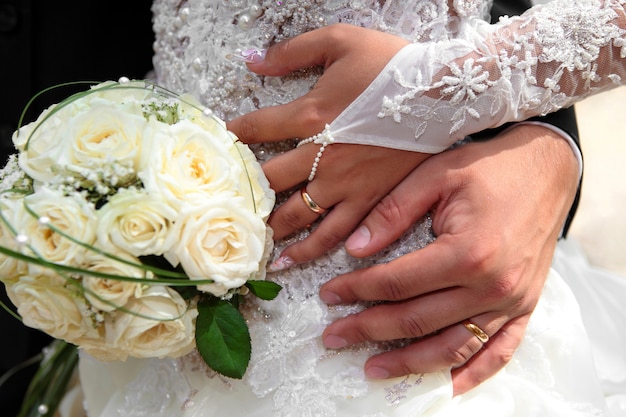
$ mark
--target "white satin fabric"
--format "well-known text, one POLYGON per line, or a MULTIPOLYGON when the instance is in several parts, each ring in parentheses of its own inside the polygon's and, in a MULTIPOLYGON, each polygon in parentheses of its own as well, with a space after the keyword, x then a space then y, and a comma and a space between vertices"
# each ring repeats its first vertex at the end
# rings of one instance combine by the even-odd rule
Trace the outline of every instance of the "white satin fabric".
POLYGON ((563 276, 566 283, 574 293, 579 304, 583 322, 590 339, 596 371, 613 417, 626 417, 626 310, 624 302, 626 298, 626 278, 590 265, 576 242, 567 240, 559 243, 553 262, 553 268, 563 276))

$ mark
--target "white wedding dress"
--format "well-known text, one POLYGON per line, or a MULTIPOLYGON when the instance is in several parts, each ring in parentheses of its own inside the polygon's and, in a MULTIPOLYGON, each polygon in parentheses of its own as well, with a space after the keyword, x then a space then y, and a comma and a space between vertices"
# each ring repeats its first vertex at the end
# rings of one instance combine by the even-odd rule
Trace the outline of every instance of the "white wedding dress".
MULTIPOLYGON (((428 416, 609 416, 608 403, 615 416, 626 414, 626 340, 621 331, 626 315, 617 301, 626 296, 625 281, 597 272, 582 261, 579 252, 566 246, 559 247, 541 299, 531 319, 524 340, 512 361, 500 373, 467 394, 453 397, 449 371, 378 381, 365 379, 362 364, 371 355, 394 346, 369 344, 338 351, 324 349, 320 337, 324 327, 337 318, 361 310, 364 306, 327 307, 317 296, 320 285, 343 272, 390 260, 432 242, 429 219, 425 219, 383 253, 365 260, 353 259, 340 247, 316 261, 267 276, 285 287, 277 299, 267 302, 250 299, 244 310, 251 332, 253 351, 250 365, 243 380, 226 379, 208 370, 196 353, 177 359, 130 359, 125 362, 101 362, 82 354, 79 371, 89 417, 179 416, 188 417, 233 416, 415 417, 428 416)), ((330 125, 337 141, 355 141, 363 129, 376 133, 366 137, 365 143, 381 140, 386 146, 438 151, 472 131, 566 106, 578 97, 619 81, 621 68, 611 67, 611 77, 606 78, 594 63, 602 46, 565 30, 567 39, 549 74, 535 75, 531 66, 546 60, 534 54, 514 61, 498 51, 500 70, 511 82, 489 85, 504 95, 484 96, 482 86, 468 89, 450 78, 443 78, 453 89, 437 84, 442 97, 418 100, 442 79, 439 64, 475 53, 483 56, 472 61, 488 65, 487 49, 467 46, 492 30, 480 22, 488 13, 490 2, 456 0, 452 2, 391 0, 384 3, 373 0, 155 0, 153 8, 156 39, 154 60, 157 82, 175 91, 191 93, 225 119, 263 107, 291 101, 307 92, 320 74, 312 69, 281 78, 258 77, 250 73, 242 62, 231 58, 243 49, 266 45, 330 23, 343 22, 391 32, 416 42, 399 54, 379 78, 389 77, 392 90, 372 90, 330 125), (432 40, 450 48, 430 69, 413 70, 407 60, 412 54, 433 53, 419 43, 432 40), (585 61, 569 63, 576 45, 586 48, 585 61), (452 117, 434 119, 430 110, 445 108, 452 117), (560 90, 548 81, 559 81, 574 74, 560 90), (442 135, 446 141, 433 144, 423 139, 442 135), (398 125, 410 130, 413 134, 395 134, 398 125), (408 70, 409 79, 397 75, 408 70), (514 101, 511 92, 520 93, 514 101), (583 74, 576 85, 576 74, 583 74)), ((522 27, 531 22, 539 34, 575 21, 574 7, 600 7, 601 1, 563 2, 559 8, 540 11, 525 21, 502 22, 522 27), (547 15, 551 20, 544 28, 539 24, 547 15)), ((623 2, 614 1, 597 13, 585 14, 599 38, 624 46, 624 29, 607 23, 624 16, 623 2)), ((556 35, 523 39, 524 46, 550 54, 556 35)), ((256 145, 255 152, 262 161, 292 147, 293 143, 256 145)), ((291 242, 277 242, 276 254, 291 242)))

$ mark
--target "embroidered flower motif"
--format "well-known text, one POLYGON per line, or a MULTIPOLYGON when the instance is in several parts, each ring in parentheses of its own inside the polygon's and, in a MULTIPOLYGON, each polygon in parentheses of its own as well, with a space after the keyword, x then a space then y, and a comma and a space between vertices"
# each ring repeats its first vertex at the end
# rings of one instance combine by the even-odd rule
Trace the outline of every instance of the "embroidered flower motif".
MULTIPOLYGON (((573 8, 557 16, 553 15, 554 10, 547 8, 537 16, 536 35, 538 42, 542 48, 542 52, 539 56, 540 60, 545 62, 556 61, 562 63, 562 67, 570 71, 582 71, 582 76, 588 88, 590 82, 599 82, 593 63, 598 59, 601 48, 607 45, 614 39, 619 39, 625 32, 611 22, 618 17, 613 9, 599 6, 595 4, 580 4, 577 10, 573 8)), ((556 72, 555 82, 560 81, 560 72, 556 72)))
POLYGON ((273 325, 266 327, 251 327, 250 331, 255 347, 254 359, 246 377, 256 394, 262 396, 274 391, 284 384, 283 378, 288 376, 293 379, 297 379, 297 375, 307 375, 312 368, 319 354, 312 340, 320 336, 321 331, 319 323, 323 313, 318 303, 313 300, 306 300, 302 303, 291 303, 287 300, 277 299, 276 305, 271 305, 270 314, 273 325), (274 315, 271 311, 281 311, 274 315))
POLYGON ((475 60, 471 58, 464 61, 462 70, 454 61, 449 66, 452 75, 442 77, 441 83, 448 86, 441 89, 443 97, 453 95, 450 100, 450 104, 457 104, 464 100, 475 100, 478 94, 485 92, 489 86, 487 82, 489 75, 488 71, 483 71, 483 67, 478 64, 475 65, 475 60))

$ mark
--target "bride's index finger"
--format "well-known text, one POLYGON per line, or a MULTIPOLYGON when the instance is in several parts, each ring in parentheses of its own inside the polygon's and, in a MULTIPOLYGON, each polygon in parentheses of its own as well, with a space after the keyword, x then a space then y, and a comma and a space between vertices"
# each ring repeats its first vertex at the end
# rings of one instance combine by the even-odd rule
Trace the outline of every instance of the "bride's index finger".
POLYGON ((340 24, 335 24, 277 43, 266 51, 254 50, 241 52, 245 56, 250 56, 253 61, 247 64, 252 71, 262 75, 277 76, 285 75, 297 70, 314 67, 324 67, 324 73, 308 93, 286 104, 262 109, 235 119, 228 124, 228 128, 238 135, 241 140, 247 143, 270 142, 293 138, 306 138, 321 132, 326 124, 330 124, 341 112, 367 88, 388 62, 407 42, 401 38, 382 33, 340 24))
POLYGON ((296 138, 305 138, 313 135, 323 130, 324 122, 320 120, 316 122, 309 117, 311 113, 303 109, 300 103, 303 97, 290 103, 278 106, 267 107, 244 115, 227 122, 227 128, 237 136, 242 142, 250 144, 254 143, 273 142, 296 138))
MULTIPOLYGON (((293 138, 305 138, 320 132, 326 123, 330 122, 328 115, 322 116, 322 112, 315 110, 325 107, 323 103, 324 97, 315 98, 315 93, 309 93, 287 104, 264 108, 239 117, 227 123, 227 127, 246 143, 273 142, 293 138)), ((329 41, 336 38, 332 33, 337 32, 335 25, 308 32, 281 42, 265 50, 252 49, 241 52, 242 59, 249 59, 248 68, 259 75, 276 76, 286 75, 298 70, 319 66, 327 68, 330 64, 329 57, 338 54, 332 50, 336 48, 337 43, 329 41)))
POLYGON ((286 75, 295 71, 316 66, 327 66, 329 57, 334 54, 329 53, 336 44, 328 40, 332 38, 333 25, 302 34, 275 44, 266 50, 260 49, 249 49, 241 52, 242 60, 246 61, 248 68, 257 74, 271 76, 279 76, 286 75))

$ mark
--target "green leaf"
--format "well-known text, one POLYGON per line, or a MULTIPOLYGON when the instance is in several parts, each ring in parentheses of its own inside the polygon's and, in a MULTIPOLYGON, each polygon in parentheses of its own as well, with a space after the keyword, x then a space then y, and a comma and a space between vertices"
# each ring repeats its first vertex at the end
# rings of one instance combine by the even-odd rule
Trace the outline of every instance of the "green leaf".
POLYGON ((198 316, 196 322, 196 344, 199 352, 209 367, 221 374, 232 378, 241 379, 246 371, 251 356, 251 342, 247 325, 239 310, 227 301, 214 298, 198 303, 198 316))
POLYGON ((266 300, 273 300, 278 294, 282 288, 280 285, 270 281, 258 280, 251 280, 246 282, 246 286, 253 294, 261 299, 266 300))

